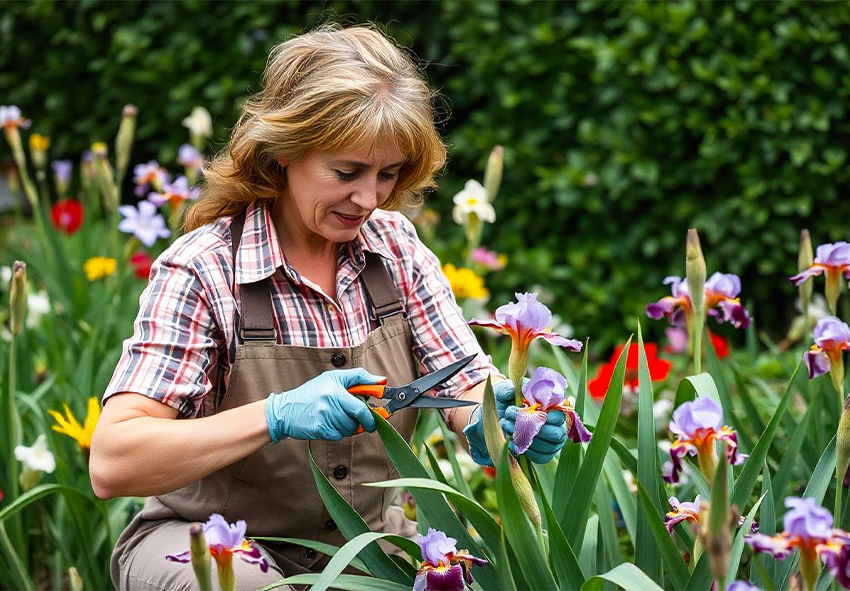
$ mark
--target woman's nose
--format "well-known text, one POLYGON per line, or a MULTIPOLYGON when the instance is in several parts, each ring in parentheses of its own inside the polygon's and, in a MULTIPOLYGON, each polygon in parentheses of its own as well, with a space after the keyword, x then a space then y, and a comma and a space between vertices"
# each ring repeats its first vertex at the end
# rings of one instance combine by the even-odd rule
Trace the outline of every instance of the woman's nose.
POLYGON ((365 210, 371 210, 377 207, 378 199, 378 187, 376 178, 367 178, 355 189, 352 199, 356 204, 365 210))

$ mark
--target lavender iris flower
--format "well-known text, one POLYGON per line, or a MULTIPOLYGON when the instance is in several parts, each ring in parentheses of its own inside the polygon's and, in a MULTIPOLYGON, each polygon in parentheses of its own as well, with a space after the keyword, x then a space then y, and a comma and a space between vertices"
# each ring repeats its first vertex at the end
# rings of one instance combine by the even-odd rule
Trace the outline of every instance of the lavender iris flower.
POLYGON ((815 345, 805 354, 805 360, 808 370, 808 375, 810 379, 830 371, 832 363, 838 365, 843 364, 842 354, 844 350, 850 349, 850 327, 838 318, 834 316, 828 316, 818 321, 814 330, 815 345))
MULTIPOLYGON (((233 554, 238 554, 243 561, 259 565, 263 572, 267 572, 269 567, 268 562, 254 543, 245 539, 247 526, 245 521, 239 520, 234 524, 230 524, 219 514, 212 514, 207 522, 203 524, 203 533, 213 558, 221 565, 230 565, 233 554)), ((191 561, 191 551, 187 551, 174 555, 167 555, 166 559, 174 562, 187 563, 191 561)))
POLYGON ((812 540, 829 538, 832 534, 833 518, 828 510, 818 505, 815 499, 790 497, 785 499, 785 506, 789 508, 783 517, 784 531, 790 535, 812 540))
MULTIPOLYGON (((705 281, 705 308, 708 314, 715 318, 720 323, 729 322, 736 328, 746 329, 751 321, 748 313, 738 299, 741 289, 741 283, 739 277, 733 274, 715 273, 705 281)), ((671 285, 671 296, 667 296, 654 303, 647 305, 646 310, 648 316, 654 319, 667 318, 671 325, 677 327, 686 327, 688 318, 692 313, 691 300, 687 281, 677 276, 668 276, 662 281, 666 285, 671 285)))
POLYGON ((188 199, 196 199, 199 194, 199 189, 195 187, 190 189, 188 185, 188 179, 184 176, 180 176, 172 184, 165 184, 162 190, 162 193, 152 192, 148 194, 148 200, 158 206, 162 206, 165 202, 170 202, 178 204, 188 199))
POLYGON ((700 522, 700 510, 701 498, 698 494, 692 502, 679 502, 676 496, 671 496, 668 501, 673 510, 667 513, 665 517, 665 524, 668 532, 672 533, 674 526, 678 523, 684 521, 689 521, 700 522))
POLYGON ((551 311, 543 304, 537 301, 537 293, 516 293, 517 302, 506 304, 497 308, 495 314, 496 322, 472 319, 469 324, 492 328, 503 334, 511 336, 515 348, 520 351, 526 351, 532 340, 538 337, 543 338, 553 345, 567 348, 573 351, 581 351, 582 342, 572 339, 567 339, 549 329, 548 325, 552 318, 551 311))
MULTIPOLYGON (((726 454, 731 465, 739 465, 749 456, 738 453, 736 432, 723 424, 722 409, 718 403, 707 397, 700 397, 692 401, 683 403, 674 412, 669 428, 677 437, 670 449, 672 468, 670 472, 664 474, 664 480, 673 483, 678 482, 680 473, 683 468, 682 460, 685 455, 699 456, 701 467, 705 466, 709 470, 715 459, 715 440, 722 440, 726 442, 726 454)), ((713 476, 713 472, 704 474, 710 480, 713 476)))
POLYGON ((751 584, 747 581, 739 580, 735 580, 727 587, 726 591, 761 591, 761 588, 751 584))
POLYGON ((185 168, 189 169, 200 170, 203 165, 204 159, 196 148, 189 144, 182 144, 178 151, 177 162, 185 168))
POLYGON ((422 551, 423 560, 414 582, 413 591, 463 591, 465 586, 473 582, 471 571, 471 565, 486 565, 487 561, 473 556, 464 550, 457 550, 455 539, 447 537, 444 532, 429 528, 427 535, 417 535, 416 541, 422 551))
POLYGON ((120 231, 134 234, 145 246, 150 247, 155 243, 158 238, 166 238, 170 236, 171 232, 166 226, 164 218, 157 212, 157 206, 148 201, 140 201, 137 208, 130 205, 123 205, 118 208, 119 212, 124 216, 118 227, 120 231))
POLYGON ((835 243, 819 245, 817 249, 813 264, 807 269, 796 275, 789 278, 797 287, 810 278, 827 272, 828 275, 831 269, 835 274, 844 273, 846 279, 850 279, 850 243, 840 241, 835 243))
POLYGON ((51 167, 56 177, 57 181, 66 184, 70 182, 72 170, 72 162, 69 160, 56 160, 51 163, 51 167))
POLYGON ((564 411, 568 424, 568 436, 576 443, 590 441, 591 435, 583 424, 578 414, 566 400, 567 379, 552 368, 539 367, 528 381, 522 387, 524 406, 517 411, 513 439, 516 454, 521 454, 528 450, 535 438, 547 421, 547 412, 554 410, 564 411))

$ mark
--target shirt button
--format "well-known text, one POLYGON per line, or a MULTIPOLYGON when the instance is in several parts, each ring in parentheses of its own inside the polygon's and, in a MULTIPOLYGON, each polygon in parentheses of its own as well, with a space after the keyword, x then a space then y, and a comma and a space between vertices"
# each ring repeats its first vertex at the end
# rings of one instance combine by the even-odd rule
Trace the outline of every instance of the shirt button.
POLYGON ((331 357, 331 362, 333 366, 338 368, 343 367, 346 363, 346 359, 345 355, 338 353, 334 353, 331 357))
POLYGON ((337 528, 337 526, 333 520, 329 520, 325 523, 324 528, 328 531, 335 531, 337 528))
POLYGON ((327 308, 330 313, 335 313, 336 311, 336 307, 333 303, 329 304, 327 308))
POLYGON ((318 556, 318 552, 311 548, 306 550, 305 549, 304 555, 308 560, 312 560, 316 558, 318 556))
POLYGON ((348 475, 348 470, 346 466, 342 465, 339 465, 334 468, 333 475, 335 479, 339 480, 343 480, 348 475))

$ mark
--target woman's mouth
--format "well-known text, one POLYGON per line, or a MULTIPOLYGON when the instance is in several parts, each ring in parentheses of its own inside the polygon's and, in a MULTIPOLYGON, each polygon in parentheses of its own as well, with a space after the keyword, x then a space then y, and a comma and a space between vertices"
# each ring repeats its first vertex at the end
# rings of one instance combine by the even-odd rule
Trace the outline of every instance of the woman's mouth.
POLYGON ((356 227, 360 225, 363 220, 363 216, 357 216, 347 215, 336 212, 334 214, 339 222, 344 225, 348 227, 356 227))

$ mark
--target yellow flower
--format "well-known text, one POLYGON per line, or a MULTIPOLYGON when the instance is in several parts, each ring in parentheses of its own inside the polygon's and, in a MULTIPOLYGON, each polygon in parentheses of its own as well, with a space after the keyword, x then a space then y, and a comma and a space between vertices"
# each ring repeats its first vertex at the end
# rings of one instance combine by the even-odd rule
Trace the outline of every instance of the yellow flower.
POLYGON ((116 259, 107 257, 93 257, 84 262, 84 271, 88 279, 92 281, 111 275, 116 271, 117 265, 116 259))
POLYGON ((483 279, 474 273, 471 269, 465 268, 457 268, 452 264, 447 264, 443 267, 443 271, 449 281, 451 288, 457 299, 471 298, 476 299, 485 298, 489 296, 489 291, 485 288, 483 279))
POLYGON ((90 149, 92 153, 96 157, 106 157, 108 152, 108 148, 106 142, 96 142, 91 145, 90 149))
POLYGON ((49 138, 33 132, 29 139, 29 146, 32 151, 43 151, 47 150, 50 144, 50 140, 49 138))
POLYGON ((48 411, 58 424, 53 426, 52 429, 60 433, 66 434, 76 440, 81 450, 87 455, 90 449, 93 433, 101 413, 101 408, 97 397, 89 397, 87 414, 83 427, 73 415, 68 405, 64 404, 65 417, 56 411, 52 410, 48 411))

